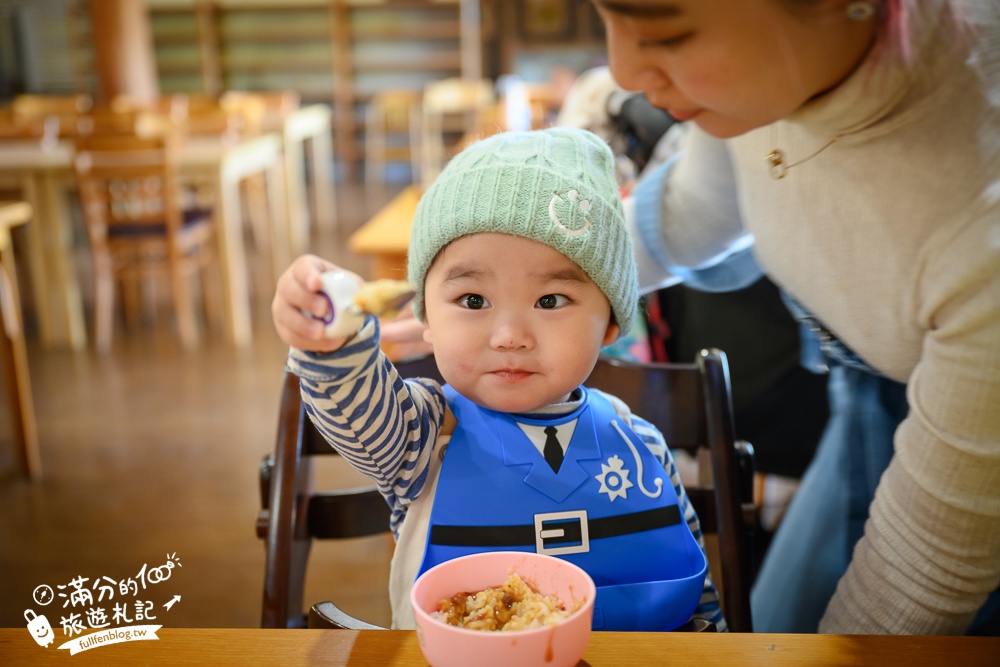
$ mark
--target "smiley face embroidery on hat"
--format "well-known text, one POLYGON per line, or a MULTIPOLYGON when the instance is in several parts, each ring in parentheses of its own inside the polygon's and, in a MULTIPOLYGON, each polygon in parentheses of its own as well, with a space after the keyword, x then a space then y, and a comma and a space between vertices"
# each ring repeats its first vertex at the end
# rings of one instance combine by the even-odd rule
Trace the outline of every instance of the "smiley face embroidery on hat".
MULTIPOLYGON (((585 217, 590 208, 590 201, 586 199, 580 199, 578 191, 574 189, 570 189, 566 194, 566 198, 571 205, 579 200, 577 206, 583 217, 584 225, 575 229, 568 226, 561 221, 558 216, 556 210, 557 205, 566 202, 558 194, 554 193, 550 202, 548 210, 550 218, 556 227, 568 236, 573 237, 578 237, 582 235, 592 228, 592 224, 589 219, 585 217)), ((569 219, 576 217, 571 210, 569 219)))

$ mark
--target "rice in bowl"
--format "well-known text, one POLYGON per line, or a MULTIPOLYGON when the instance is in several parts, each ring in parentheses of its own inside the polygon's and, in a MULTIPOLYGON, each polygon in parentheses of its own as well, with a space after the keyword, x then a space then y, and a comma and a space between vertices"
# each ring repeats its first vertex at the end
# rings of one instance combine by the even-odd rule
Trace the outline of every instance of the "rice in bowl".
POLYGON ((522 579, 519 574, 513 572, 501 586, 485 588, 475 593, 461 592, 448 599, 442 599, 432 616, 447 624, 468 629, 491 631, 514 631, 534 629, 556 625, 569 616, 583 605, 584 600, 576 600, 568 610, 560 598, 554 595, 542 595, 522 579))

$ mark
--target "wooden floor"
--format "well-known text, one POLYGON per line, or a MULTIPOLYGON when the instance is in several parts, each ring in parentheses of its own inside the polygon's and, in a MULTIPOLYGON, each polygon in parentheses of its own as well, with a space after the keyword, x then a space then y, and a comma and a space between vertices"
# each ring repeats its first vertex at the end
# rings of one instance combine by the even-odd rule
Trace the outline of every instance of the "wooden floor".
MULTIPOLYGON (((273 286, 257 278, 252 348, 237 351, 227 346, 219 331, 209 331, 200 350, 185 353, 179 346, 168 311, 152 325, 117 331, 112 353, 103 358, 92 352, 48 351, 29 339, 29 358, 39 429, 44 479, 34 485, 18 477, 6 420, 0 423, 0 627, 24 627, 26 608, 47 613, 53 625, 74 609, 59 593, 72 593, 71 581, 84 578, 96 601, 101 591, 93 586, 107 576, 117 582, 164 565, 172 553, 181 566, 168 570, 170 578, 130 597, 115 596, 134 608, 136 601, 154 600, 158 622, 167 627, 254 627, 259 625, 264 544, 255 535, 254 525, 259 503, 257 472, 261 457, 272 448, 276 428, 279 387, 286 351, 271 327, 268 308, 273 286), (43 608, 33 601, 33 590, 44 583, 56 591, 55 603, 43 608), (161 606, 178 594, 182 598, 168 610, 161 606)), ((383 624, 388 622, 386 587, 391 540, 370 537, 345 546, 321 545, 314 550, 306 600, 337 599, 347 610, 383 624)), ((315 239, 311 250, 365 274, 367 262, 346 255, 344 239, 394 192, 363 193, 360 188, 338 187, 340 231, 332 237, 315 239)), ((333 470, 329 477, 337 483, 356 484, 353 471, 333 470)), ((109 618, 114 603, 104 597, 109 618)))

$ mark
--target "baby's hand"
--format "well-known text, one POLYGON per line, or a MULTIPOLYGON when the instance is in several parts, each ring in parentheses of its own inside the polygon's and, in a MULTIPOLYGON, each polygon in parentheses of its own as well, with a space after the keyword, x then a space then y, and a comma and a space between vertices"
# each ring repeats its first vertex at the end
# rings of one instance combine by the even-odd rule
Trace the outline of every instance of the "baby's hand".
POLYGON ((282 341, 289 345, 303 350, 322 352, 332 351, 341 347, 349 337, 327 338, 325 332, 326 326, 322 320, 329 315, 330 300, 320 292, 323 286, 321 277, 324 272, 342 270, 332 263, 313 255, 303 255, 296 259, 279 278, 272 306, 272 316, 275 328, 282 341))

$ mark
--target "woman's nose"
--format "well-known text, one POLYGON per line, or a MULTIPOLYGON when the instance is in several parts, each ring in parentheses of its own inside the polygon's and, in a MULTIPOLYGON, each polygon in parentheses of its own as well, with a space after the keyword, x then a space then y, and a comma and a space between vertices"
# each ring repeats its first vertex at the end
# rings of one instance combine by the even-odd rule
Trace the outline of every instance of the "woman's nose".
POLYGON ((605 21, 607 48, 609 59, 609 69, 616 83, 623 88, 630 91, 644 92, 663 88, 669 85, 669 79, 650 54, 640 46, 633 23, 635 18, 610 15, 605 21))

